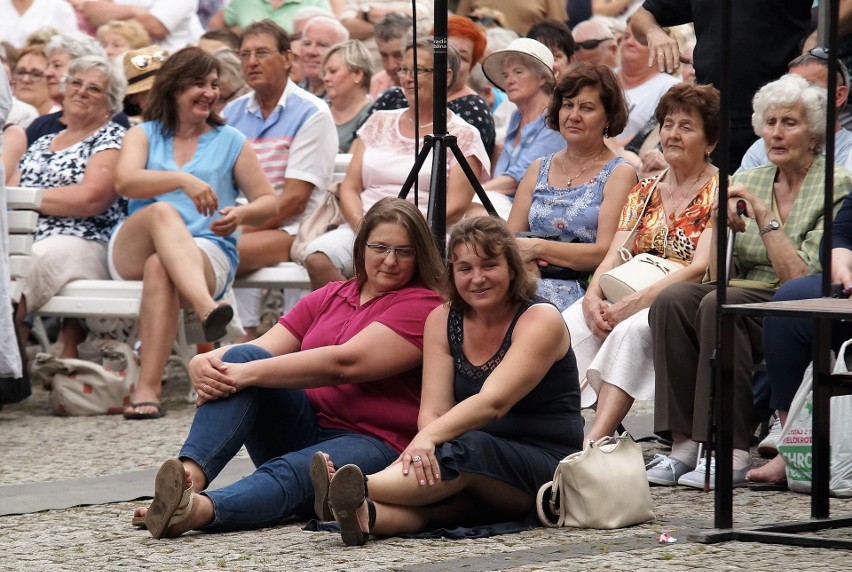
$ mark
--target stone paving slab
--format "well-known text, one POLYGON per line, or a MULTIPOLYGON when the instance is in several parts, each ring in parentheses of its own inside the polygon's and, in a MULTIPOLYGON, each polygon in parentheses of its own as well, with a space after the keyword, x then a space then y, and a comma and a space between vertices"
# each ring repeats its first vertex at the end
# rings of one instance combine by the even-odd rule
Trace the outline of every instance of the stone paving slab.
MULTIPOLYGON (((689 542, 690 531, 712 527, 713 495, 677 487, 651 489, 658 521, 627 529, 611 531, 539 528, 520 533, 475 540, 445 540, 379 539, 359 548, 344 547, 336 534, 302 531, 303 523, 291 523, 258 531, 224 534, 189 534, 178 539, 155 541, 143 530, 134 529, 128 524, 135 503, 123 502, 0 517, 0 570, 20 571, 207 570, 349 570, 464 571, 611 570, 847 570, 852 559, 848 551, 776 546, 737 542, 708 545, 689 542), (655 538, 666 531, 679 540, 673 544, 659 545, 655 538)), ((163 395, 170 414, 158 421, 128 422, 119 417, 57 418, 46 411, 46 392, 37 388, 32 398, 0 412, 0 485, 52 482, 61 488, 59 481, 114 476, 127 472, 155 469, 164 459, 174 456, 184 438, 194 411, 185 401, 186 381, 171 379, 163 395)), ((735 523, 740 526, 808 518, 811 497, 787 492, 755 492, 741 489, 734 492, 735 523)), ((831 499, 832 514, 852 513, 850 500, 831 499)), ((647 459, 660 449, 654 442, 642 444, 647 459)), ((647 415, 650 405, 637 403, 635 415, 647 415)), ((851 537, 848 530, 819 533, 826 535, 851 537)))

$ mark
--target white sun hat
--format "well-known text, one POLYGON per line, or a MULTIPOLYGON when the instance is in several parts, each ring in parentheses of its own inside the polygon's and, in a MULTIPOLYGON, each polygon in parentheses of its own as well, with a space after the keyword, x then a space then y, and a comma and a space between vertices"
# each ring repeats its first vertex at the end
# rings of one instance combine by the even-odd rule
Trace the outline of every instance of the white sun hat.
POLYGON ((482 64, 484 74, 490 81, 500 89, 504 89, 504 81, 502 75, 503 63, 507 58, 519 56, 525 59, 531 59, 540 63, 547 69, 551 79, 555 81, 555 77, 553 73, 554 58, 549 48, 537 40, 526 38, 516 38, 504 49, 495 51, 485 58, 482 64))

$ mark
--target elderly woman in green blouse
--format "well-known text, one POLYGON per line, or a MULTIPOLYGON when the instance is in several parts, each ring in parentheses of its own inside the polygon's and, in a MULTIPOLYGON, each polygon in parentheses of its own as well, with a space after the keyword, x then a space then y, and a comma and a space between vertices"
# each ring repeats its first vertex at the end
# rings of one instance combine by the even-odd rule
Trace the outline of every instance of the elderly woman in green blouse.
MULTIPOLYGON (((731 284, 727 294, 727 303, 752 303, 769 301, 781 283, 821 271, 818 250, 823 233, 823 198, 826 163, 822 150, 825 133, 826 91, 793 74, 761 87, 754 99, 753 127, 765 144, 770 163, 733 177, 726 211, 729 226, 737 233, 731 284), (736 202, 743 200, 747 208, 743 218, 736 213, 736 202)), ((670 456, 658 455, 648 466, 648 479, 653 484, 704 487, 705 461, 696 461, 699 442, 708 440, 709 395, 712 382, 710 358, 716 345, 715 284, 678 283, 664 289, 651 308, 649 318, 654 344, 653 355, 656 377, 655 433, 670 435, 673 445, 670 456)), ((752 365, 763 355, 761 319, 746 316, 736 318, 733 343, 739 349, 734 367, 734 485, 742 485, 749 468, 749 455, 752 365)), ((835 168, 835 212, 852 187, 852 174, 840 167, 835 168)), ((715 482, 715 467, 711 467, 711 489, 715 482)), ((715 269, 715 261, 711 261, 711 274, 715 269)))

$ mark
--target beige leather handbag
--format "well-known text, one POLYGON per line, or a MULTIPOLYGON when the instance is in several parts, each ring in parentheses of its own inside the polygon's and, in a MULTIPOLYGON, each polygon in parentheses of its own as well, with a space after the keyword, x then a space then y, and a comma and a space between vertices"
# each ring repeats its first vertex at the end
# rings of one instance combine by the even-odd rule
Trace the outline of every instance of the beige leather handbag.
POLYGON ((539 519, 544 526, 551 527, 568 526, 572 527, 602 529, 616 529, 646 522, 655 519, 641 448, 626 431, 621 437, 606 437, 594 442, 586 442, 584 450, 565 457, 557 466, 553 481, 547 483, 539 489, 536 502, 539 519))

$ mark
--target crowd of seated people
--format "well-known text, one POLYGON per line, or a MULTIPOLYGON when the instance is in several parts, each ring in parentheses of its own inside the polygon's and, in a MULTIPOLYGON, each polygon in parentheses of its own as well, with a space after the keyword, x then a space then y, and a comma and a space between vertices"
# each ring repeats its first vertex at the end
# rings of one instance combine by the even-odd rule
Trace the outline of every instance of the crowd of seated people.
MULTIPOLYGON (((35 262, 14 317, 19 337, 27 337, 29 317, 70 281, 81 279, 141 280, 139 375, 123 417, 134 420, 162 417, 162 379, 183 307, 198 316, 206 343, 220 342, 237 321, 245 331, 236 344, 202 352, 188 366, 199 409, 179 458, 163 464, 152 504, 134 515, 157 539, 197 529, 211 532, 272 526, 291 516, 337 519, 345 544, 363 544, 371 533, 388 536, 465 522, 471 502, 485 521, 523 517, 562 456, 581 448, 584 434, 578 410, 598 404, 586 440, 614 434, 637 400, 654 400, 654 432, 673 441, 671 453, 651 459, 646 474, 652 484, 703 487, 705 467, 696 452, 709 438, 710 358, 716 346, 714 231, 721 215, 737 235, 728 300, 733 303, 816 297, 822 218, 826 106, 844 110, 849 90, 848 70, 840 63, 835 97, 826 97, 828 55, 822 48, 809 49, 753 94, 753 144, 731 182, 728 205, 718 205, 719 174, 712 157, 721 133, 718 90, 696 83, 696 71, 669 69, 674 52, 686 63, 707 39, 673 32, 663 42, 648 18, 666 1, 654 0, 637 17, 639 27, 599 16, 566 25, 564 9, 543 18, 528 11, 542 2, 463 1, 447 21, 447 124, 476 180, 472 182, 452 152, 446 157, 448 250, 439 254, 426 224, 433 167, 430 153, 405 200, 396 199, 434 125, 435 54, 431 10, 389 0, 287 3, 278 10, 234 0, 202 26, 195 11, 169 9, 159 0, 143 10, 128 0, 71 2, 75 26, 32 34, 34 13, 20 9, 21 29, 0 25, 15 114, 3 126, 5 184, 45 189, 33 250, 35 262), (352 156, 336 195, 344 223, 309 242, 303 256, 312 289, 265 334, 260 327, 265 291, 231 288, 235 277, 287 261, 303 222, 327 196, 337 154, 352 156), (624 252, 653 254, 681 264, 669 277, 618 300, 606 300, 600 276, 626 262, 624 252), (225 489, 208 493, 208 486, 244 443, 258 471, 225 489), (481 183, 500 217, 490 217, 473 189, 481 183), (370 414, 391 407, 395 415, 377 420, 370 414)), ((783 480, 783 461, 755 469, 750 454, 753 362, 766 355, 772 406, 784 423, 811 340, 803 323, 737 318, 735 343, 746 351, 735 372, 734 482, 783 480), (788 329, 801 347, 792 355, 781 351, 788 329)), ((60 323, 61 357, 74 357, 89 331, 70 315, 60 323)), ((833 277, 852 292, 846 243, 836 250, 833 277)), ((852 173, 836 166, 835 211, 852 189, 852 173)), ((846 163, 852 136, 836 123, 836 163, 846 163)), ((42 26, 56 25, 56 13, 45 14, 42 26)))

